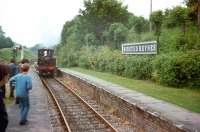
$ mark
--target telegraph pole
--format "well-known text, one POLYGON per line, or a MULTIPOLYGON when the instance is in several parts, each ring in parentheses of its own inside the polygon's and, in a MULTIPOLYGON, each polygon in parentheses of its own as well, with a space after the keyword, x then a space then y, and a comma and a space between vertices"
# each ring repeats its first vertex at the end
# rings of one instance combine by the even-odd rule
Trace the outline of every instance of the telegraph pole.
MULTIPOLYGON (((152 13, 152 0, 150 0, 150 10, 149 21, 150 19, 150 17, 152 13)), ((149 31, 152 32, 152 25, 151 21, 148 22, 150 22, 149 29, 149 31)))
POLYGON ((24 57, 24 49, 22 45, 21 48, 21 61, 24 57))

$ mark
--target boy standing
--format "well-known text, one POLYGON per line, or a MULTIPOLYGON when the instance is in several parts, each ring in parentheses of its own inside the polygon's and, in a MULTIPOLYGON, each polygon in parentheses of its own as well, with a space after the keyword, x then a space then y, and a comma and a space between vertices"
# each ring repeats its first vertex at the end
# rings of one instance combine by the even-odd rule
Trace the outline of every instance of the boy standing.
POLYGON ((29 64, 27 63, 21 65, 21 73, 18 74, 14 76, 9 80, 11 81, 15 81, 16 83, 16 96, 19 100, 20 110, 21 119, 20 121, 20 125, 25 125, 27 123, 27 119, 29 108, 29 90, 33 89, 32 88, 32 81, 29 75, 28 74, 29 68, 29 64))

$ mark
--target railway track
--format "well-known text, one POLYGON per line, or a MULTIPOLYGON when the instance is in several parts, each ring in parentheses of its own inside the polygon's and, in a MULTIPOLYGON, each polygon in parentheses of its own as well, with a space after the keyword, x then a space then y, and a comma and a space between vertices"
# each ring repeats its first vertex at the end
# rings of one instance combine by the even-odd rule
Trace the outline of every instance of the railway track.
POLYGON ((101 111, 96 112, 95 108, 92 108, 90 104, 85 101, 86 97, 84 99, 77 94, 72 90, 63 85, 62 83, 55 79, 49 79, 41 78, 44 84, 50 93, 56 104, 58 109, 61 114, 63 124, 65 129, 63 130, 70 132, 91 132, 89 131, 96 132, 117 132, 118 130, 111 125, 107 119, 101 115, 101 111))
POLYGON ((50 94, 48 96, 48 111, 49 115, 50 123, 52 127, 52 128, 51 132, 65 132, 66 130, 66 128, 64 124, 62 123, 64 123, 61 116, 62 116, 59 111, 59 109, 58 109, 56 104, 53 100, 50 94))

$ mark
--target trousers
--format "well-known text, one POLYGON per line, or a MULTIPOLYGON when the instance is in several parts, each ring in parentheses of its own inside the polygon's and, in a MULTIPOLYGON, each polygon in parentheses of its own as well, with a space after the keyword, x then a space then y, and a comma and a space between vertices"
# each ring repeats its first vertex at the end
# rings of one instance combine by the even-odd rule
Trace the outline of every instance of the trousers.
POLYGON ((23 122, 27 121, 27 118, 30 106, 29 101, 29 97, 18 97, 19 101, 20 112, 21 118, 21 122, 23 122))
POLYGON ((3 94, 0 88, 0 132, 5 132, 8 124, 8 117, 5 105, 3 99, 3 94))
POLYGON ((13 82, 12 80, 10 83, 10 98, 13 97, 14 97, 15 84, 14 80, 13 82))

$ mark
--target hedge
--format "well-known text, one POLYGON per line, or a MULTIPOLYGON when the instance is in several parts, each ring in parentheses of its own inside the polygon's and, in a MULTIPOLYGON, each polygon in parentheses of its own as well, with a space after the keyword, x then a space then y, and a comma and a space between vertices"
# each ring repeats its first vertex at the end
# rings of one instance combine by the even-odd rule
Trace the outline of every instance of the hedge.
MULTIPOLYGON (((109 72, 118 75, 131 78, 138 79, 152 80, 157 82, 161 84, 172 86, 181 87, 185 86, 198 87, 200 86, 200 50, 194 50, 186 52, 175 52, 162 54, 153 56, 145 55, 141 56, 137 55, 122 55, 120 51, 113 51, 107 47, 102 47, 98 48, 92 47, 87 47, 81 49, 78 55, 77 64, 80 67, 88 69, 96 70, 104 72, 109 72)), ((77 57, 67 56, 72 61, 77 62, 73 60, 77 57)), ((75 64, 73 63, 73 65, 77 65, 75 64)))

